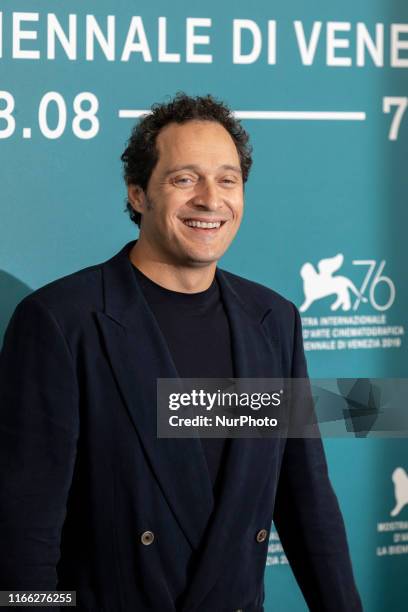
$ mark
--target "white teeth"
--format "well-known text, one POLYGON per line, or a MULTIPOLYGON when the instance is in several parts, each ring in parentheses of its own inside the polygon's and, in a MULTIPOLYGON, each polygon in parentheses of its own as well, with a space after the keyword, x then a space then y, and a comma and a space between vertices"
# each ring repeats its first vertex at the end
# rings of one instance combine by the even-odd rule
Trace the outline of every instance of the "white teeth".
POLYGON ((204 222, 192 220, 184 220, 185 224, 191 227, 206 228, 219 228, 221 224, 221 222, 204 222))

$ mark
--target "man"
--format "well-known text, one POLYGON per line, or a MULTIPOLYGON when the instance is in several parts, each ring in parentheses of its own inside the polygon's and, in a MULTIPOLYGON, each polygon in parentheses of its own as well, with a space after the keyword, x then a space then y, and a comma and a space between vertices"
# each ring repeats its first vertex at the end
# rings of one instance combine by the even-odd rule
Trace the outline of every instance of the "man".
POLYGON ((311 611, 350 611, 362 609, 354 583, 342 517, 329 481, 321 439, 249 439, 213 440, 156 438, 156 378, 199 377, 307 377, 299 315, 294 305, 269 289, 217 268, 217 262, 234 239, 242 218, 244 185, 252 162, 247 135, 227 107, 208 96, 193 98, 180 94, 167 104, 159 105, 136 126, 122 157, 128 189, 128 210, 140 229, 140 237, 105 263, 85 269, 37 290, 19 304, 7 329, 1 361, 1 414, 0 585, 2 589, 76 590, 79 610, 108 612, 156 610, 162 612, 263 611, 264 575, 270 526, 273 518, 292 568, 311 611))

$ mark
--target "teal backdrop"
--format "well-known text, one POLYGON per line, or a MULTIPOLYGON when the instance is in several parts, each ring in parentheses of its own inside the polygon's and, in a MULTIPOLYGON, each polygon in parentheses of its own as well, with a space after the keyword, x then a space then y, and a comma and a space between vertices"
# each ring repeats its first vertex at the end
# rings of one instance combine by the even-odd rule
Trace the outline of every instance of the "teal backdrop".
MULTIPOLYGON (((7 0, 0 5, 0 182, 1 186, 0 267, 0 330, 2 334, 15 305, 29 292, 54 279, 109 257, 138 233, 124 212, 125 190, 121 175, 120 157, 138 112, 182 89, 191 95, 211 93, 227 102, 243 119, 254 146, 254 166, 246 191, 246 208, 241 231, 220 266, 276 289, 301 307, 309 373, 315 377, 406 377, 408 352, 404 333, 408 318, 407 247, 408 207, 408 5, 406 0, 312 1, 215 2, 103 0, 55 2, 7 0)), ((407 610, 408 532, 408 442, 404 438, 325 439, 330 473, 345 519, 357 582, 367 612, 407 610), (395 494, 402 500, 397 510, 395 494)), ((306 609, 277 537, 272 530, 266 572, 266 612, 300 612, 306 609)))

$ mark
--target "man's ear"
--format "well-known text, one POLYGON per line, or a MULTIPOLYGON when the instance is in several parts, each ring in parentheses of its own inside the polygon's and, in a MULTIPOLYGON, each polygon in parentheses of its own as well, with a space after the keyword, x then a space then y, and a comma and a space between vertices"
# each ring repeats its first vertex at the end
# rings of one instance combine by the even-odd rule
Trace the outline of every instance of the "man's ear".
POLYGON ((145 210, 146 206, 146 198, 144 190, 138 185, 130 184, 128 186, 128 199, 133 209, 141 214, 143 214, 145 210))

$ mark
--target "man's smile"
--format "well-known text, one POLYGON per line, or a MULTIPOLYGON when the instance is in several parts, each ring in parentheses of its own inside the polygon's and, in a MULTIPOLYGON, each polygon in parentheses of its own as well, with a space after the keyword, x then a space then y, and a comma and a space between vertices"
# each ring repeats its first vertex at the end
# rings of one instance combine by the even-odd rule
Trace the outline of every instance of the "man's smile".
POLYGON ((226 223, 226 220, 220 220, 222 219, 214 220, 203 220, 195 218, 188 218, 184 219, 181 219, 184 225, 194 232, 201 234, 212 235, 216 235, 219 231, 222 226, 226 223))

